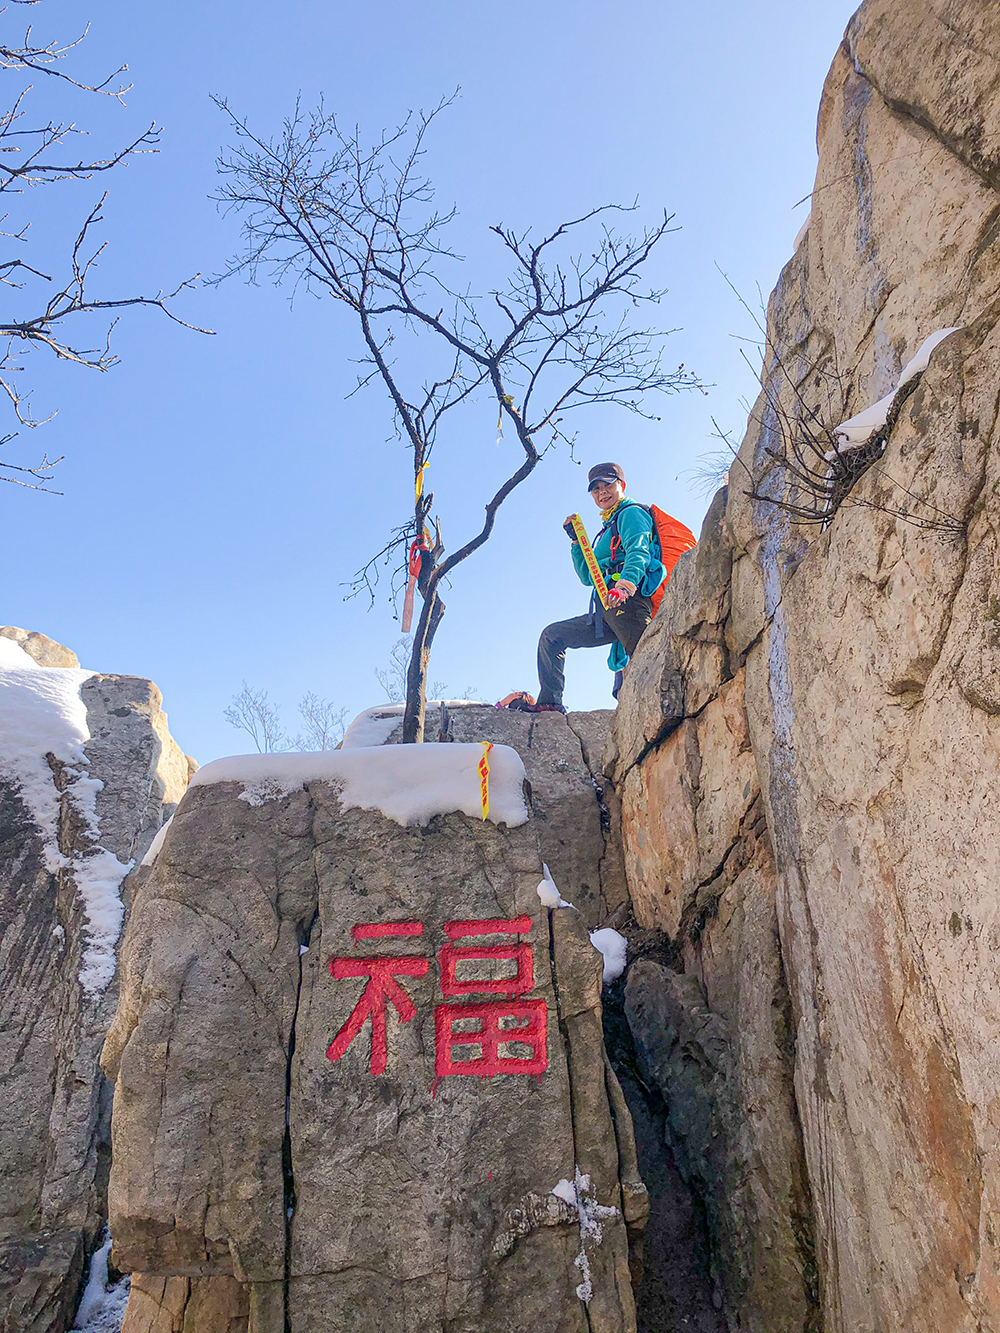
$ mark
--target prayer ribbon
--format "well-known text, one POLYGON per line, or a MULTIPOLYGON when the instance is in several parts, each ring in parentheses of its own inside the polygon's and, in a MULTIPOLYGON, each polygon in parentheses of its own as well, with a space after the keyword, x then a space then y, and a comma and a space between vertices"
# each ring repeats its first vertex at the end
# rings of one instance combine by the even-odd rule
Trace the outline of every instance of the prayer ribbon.
POLYGON ((603 607, 607 608, 609 604, 607 586, 595 556, 582 521, 579 514, 573 514, 570 520, 574 533, 581 548, 587 568, 592 580, 593 585, 603 607))
POLYGON ((483 748, 483 754, 478 762, 477 769, 480 781, 480 796, 482 812, 482 821, 486 820, 489 813, 489 776, 490 768, 488 756, 493 747, 493 742, 482 742, 483 748))

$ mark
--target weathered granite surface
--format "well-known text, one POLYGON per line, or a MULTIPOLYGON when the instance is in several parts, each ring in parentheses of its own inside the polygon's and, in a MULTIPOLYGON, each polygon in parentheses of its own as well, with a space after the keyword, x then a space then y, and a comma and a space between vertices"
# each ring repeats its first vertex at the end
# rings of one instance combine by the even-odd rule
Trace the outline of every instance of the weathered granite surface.
MULTIPOLYGON (((115 1263, 142 1274, 135 1303, 162 1305, 169 1299, 153 1278, 234 1279, 245 1285, 250 1333, 339 1331, 513 1333, 535 1326, 564 1332, 627 1333, 636 1326, 627 1250, 647 1211, 628 1114, 603 1052, 599 960, 577 911, 543 909, 536 892, 542 867, 534 821, 513 830, 456 814, 436 816, 426 828, 402 827, 375 811, 341 808, 333 785, 311 781, 304 790, 251 807, 235 782, 195 787, 184 797, 154 865, 131 875, 133 909, 123 946, 121 1000, 103 1055, 115 1088, 110 1204, 115 1263), (438 1006, 486 1003, 483 968, 510 976, 510 962, 462 962, 457 977, 472 989, 443 998, 442 955, 447 923, 520 918, 532 956, 533 979, 527 998, 548 1032, 545 1070, 473 1078, 440 1065, 446 1045, 435 1029, 438 1006), (335 1059, 327 1051, 363 993, 362 975, 332 977, 330 959, 411 958, 399 982, 417 1012, 405 1023, 390 1010, 381 1069, 370 1021, 335 1059), (410 935, 351 941, 357 926, 414 922, 410 935), (585 1215, 553 1189, 586 1175, 585 1215), (589 1303, 576 1293, 589 1274, 589 1303)), ((504 1051, 532 1060, 541 1048, 525 1041, 504 1051)), ((464 1043, 452 1053, 456 1061, 483 1054, 486 1048, 464 1043)), ((481 1020, 453 1010, 459 1033, 481 1020)), ((484 939, 493 946, 514 942, 495 932, 484 939)), ((192 1316, 184 1330, 210 1333, 192 1316)))
POLYGON ((758 1333, 822 1327, 828 1333, 969 1333, 999 1324, 1000 996, 994 969, 1000 861, 1000 602, 997 383, 1000 378, 1000 21, 994 8, 967 0, 867 0, 853 19, 826 82, 818 123, 819 164, 810 225, 770 302, 764 385, 726 491, 716 497, 698 550, 682 558, 656 623, 637 649, 605 757, 622 797, 627 874, 639 924, 661 932, 673 950, 669 964, 636 963, 626 985, 639 1062, 670 1104, 669 1134, 683 1172, 703 1192, 731 1324, 758 1333), (805 524, 773 501, 810 502, 782 461, 807 430, 830 429, 893 389, 901 366, 934 330, 962 326, 942 343, 889 431, 884 451, 825 526, 805 524))
MULTIPOLYGON (((0 1084, 0 1324, 3 1333, 62 1333, 72 1322, 87 1258, 95 1245, 106 1216, 106 1183, 109 1166, 111 1090, 100 1070, 97 1058, 115 1007, 115 986, 97 996, 84 994, 79 979, 86 942, 83 911, 71 869, 48 870, 42 838, 15 784, 4 779, 0 784, 0 1084)), ((125 862, 142 854, 187 785, 188 764, 169 735, 156 686, 133 678, 97 675, 82 686, 92 740, 86 748, 90 775, 105 784, 98 796, 101 844, 125 862)), ((91 849, 92 841, 65 792, 64 776, 55 764, 52 779, 62 794, 58 849, 68 858, 91 849)), ((76 667, 76 655, 42 635, 5 626, 0 632, 16 641, 42 666, 76 667)))
MULTIPOLYGON (((521 756, 532 791, 532 803, 542 854, 563 896, 577 907, 589 929, 619 925, 626 916, 628 899, 615 794, 602 773, 602 756, 614 710, 532 715, 486 705, 465 705, 447 710, 445 736, 447 742, 489 741, 510 745, 521 756)), ((442 732, 438 708, 428 708, 427 742, 437 741, 442 732)), ((386 743, 400 743, 402 726, 391 734, 386 743)))

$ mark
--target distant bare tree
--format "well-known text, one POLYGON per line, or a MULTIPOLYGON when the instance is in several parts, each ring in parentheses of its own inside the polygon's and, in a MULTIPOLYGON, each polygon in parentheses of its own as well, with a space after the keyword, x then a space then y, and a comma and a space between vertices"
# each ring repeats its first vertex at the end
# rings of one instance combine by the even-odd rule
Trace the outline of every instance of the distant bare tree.
POLYGON ((322 699, 314 693, 310 692, 304 695, 298 706, 304 725, 304 731, 291 740, 291 748, 301 751, 311 752, 324 751, 335 749, 344 735, 348 710, 344 707, 337 708, 331 701, 322 699))
POLYGON ((224 711, 225 718, 233 727, 248 733, 259 753, 280 752, 294 750, 306 752, 334 750, 343 738, 348 710, 320 697, 313 692, 306 692, 298 706, 304 729, 293 737, 286 732, 281 721, 279 706, 269 702, 267 691, 252 689, 244 680, 242 688, 224 711))
POLYGON ((224 711, 225 718, 234 727, 247 733, 253 741, 258 753, 270 753, 288 748, 286 735, 280 721, 280 709, 269 702, 266 691, 253 689, 244 681, 240 692, 234 696, 231 703, 224 711))
MULTIPOLYGON (((374 674, 390 703, 402 703, 406 698, 408 670, 412 651, 412 639, 408 636, 403 636, 394 643, 390 651, 389 660, 385 668, 376 668, 374 674)), ((446 690, 444 682, 435 680, 430 690, 431 697, 442 697, 446 690)))
POLYGON ((646 416, 645 395, 694 387, 697 379, 682 368, 663 368, 658 330, 632 327, 633 311, 663 294, 640 285, 640 271, 671 226, 667 216, 635 238, 614 232, 612 218, 632 210, 600 206, 533 239, 529 231, 494 226, 509 272, 487 297, 475 298, 448 276, 455 256, 442 235, 455 213, 434 210, 432 189, 420 166, 426 132, 445 102, 429 115, 412 116, 368 145, 320 108, 309 115, 297 108, 276 139, 260 138, 221 101, 234 126, 237 142, 219 164, 224 181, 218 198, 243 216, 246 251, 227 270, 254 280, 264 265, 278 284, 288 279, 351 310, 364 349, 359 387, 379 378, 390 398, 397 433, 407 445, 415 492, 412 516, 394 528, 384 548, 358 573, 352 588, 371 593, 381 564, 391 563, 405 575, 406 562, 394 563, 416 541, 417 586, 423 602, 408 664, 403 740, 423 740, 427 666, 431 646, 444 610, 441 582, 490 538, 500 505, 534 470, 547 446, 562 438, 566 413, 609 402, 646 416), (509 476, 486 500, 483 525, 448 556, 432 494, 423 490, 423 475, 445 422, 458 424, 453 412, 478 394, 485 397, 518 441, 509 476), (422 355, 427 368, 422 377, 410 373, 422 355))
MULTIPOLYGON (((118 317, 103 328, 98 346, 84 346, 66 324, 78 325, 77 315, 92 315, 137 305, 156 306, 179 324, 194 329, 167 308, 167 303, 195 280, 190 278, 170 291, 146 295, 108 298, 92 296, 88 283, 104 245, 96 243, 91 235, 103 220, 104 193, 84 219, 67 258, 59 263, 63 276, 53 277, 37 265, 48 262, 11 256, 0 260, 0 285, 10 292, 31 293, 8 300, 0 335, 0 392, 6 395, 18 424, 32 428, 45 423, 32 415, 28 397, 16 377, 23 369, 23 355, 32 349, 45 349, 58 358, 104 372, 118 363, 109 343, 118 317), (37 283, 50 284, 36 295, 37 283)), ((17 82, 0 113, 0 194, 11 196, 69 180, 86 180, 115 168, 138 154, 158 151, 159 131, 154 123, 126 145, 103 156, 80 155, 72 148, 77 136, 87 134, 74 123, 30 112, 31 78, 55 79, 87 94, 110 97, 122 103, 131 86, 120 81, 125 64, 99 83, 77 79, 60 67, 86 37, 87 31, 71 42, 39 41, 30 25, 19 39, 0 41, 0 68, 17 82)), ((60 460, 46 456, 32 466, 0 461, 0 481, 43 490, 60 460)), ((28 246, 31 221, 22 213, 12 229, 0 233, 9 242, 28 246)), ((40 0, 12 0, 0 10, 0 26, 11 23, 18 8, 35 6, 40 0)), ((16 431, 0 437, 0 448, 16 436, 16 431)), ((0 215, 0 225, 9 222, 10 212, 0 215)))

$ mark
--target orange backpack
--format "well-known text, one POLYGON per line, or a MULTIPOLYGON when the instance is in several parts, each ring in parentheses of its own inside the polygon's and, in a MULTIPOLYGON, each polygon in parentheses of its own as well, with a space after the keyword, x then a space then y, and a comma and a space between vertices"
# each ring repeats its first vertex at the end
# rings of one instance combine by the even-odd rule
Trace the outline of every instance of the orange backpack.
MULTIPOLYGON (((655 505, 640 505, 652 518, 660 549, 660 557, 665 573, 661 584, 651 595, 653 617, 657 614, 671 574, 680 556, 698 544, 694 534, 682 523, 655 505)), ((615 515, 612 519, 612 551, 620 544, 615 515)))

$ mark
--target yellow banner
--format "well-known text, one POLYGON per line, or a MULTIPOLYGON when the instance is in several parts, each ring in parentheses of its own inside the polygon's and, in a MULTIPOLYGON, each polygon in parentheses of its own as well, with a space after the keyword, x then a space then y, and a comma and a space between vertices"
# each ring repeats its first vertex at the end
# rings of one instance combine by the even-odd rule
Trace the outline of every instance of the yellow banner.
POLYGON ((487 742, 482 742, 484 749, 477 766, 480 782, 480 796, 483 822, 487 819, 489 812, 489 753, 493 747, 493 743, 487 742))
POLYGON ((608 608, 608 589, 595 556, 582 521, 578 513, 571 517, 571 523, 582 552, 595 589, 602 605, 608 608))
POLYGON ((423 463, 417 472, 415 482, 415 501, 418 503, 422 495, 424 480, 424 471, 430 465, 427 463, 423 463))

